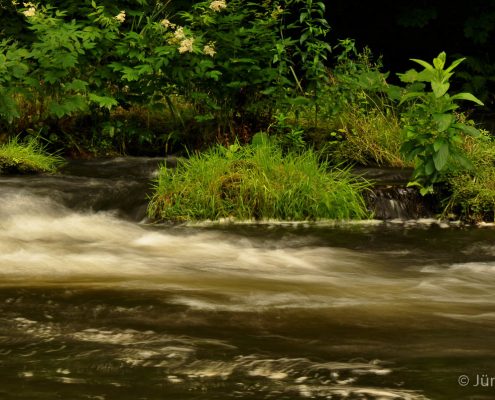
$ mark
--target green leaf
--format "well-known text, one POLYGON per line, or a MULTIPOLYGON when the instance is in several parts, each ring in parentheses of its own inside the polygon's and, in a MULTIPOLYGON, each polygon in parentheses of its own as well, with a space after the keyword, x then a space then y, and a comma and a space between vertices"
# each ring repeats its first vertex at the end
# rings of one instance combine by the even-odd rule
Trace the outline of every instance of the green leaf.
POLYGON ((404 103, 406 101, 417 98, 420 98, 424 96, 424 93, 420 92, 410 92, 403 95, 402 95, 401 99, 400 104, 404 103))
POLYGON ((445 166, 447 163, 449 157, 450 149, 450 148, 448 143, 444 142, 439 149, 433 156, 433 160, 435 167, 437 171, 441 171, 445 166))
POLYGON ((311 103, 311 100, 305 97, 301 96, 296 96, 298 97, 288 99, 288 101, 290 104, 297 105, 307 105, 311 103))
POLYGON ((398 86, 389 84, 386 91, 388 95, 388 96, 391 100, 396 101, 400 100, 402 95, 402 88, 398 86))
POLYGON ((411 59, 411 61, 415 62, 421 65, 422 66, 427 70, 431 72, 434 72, 434 67, 432 65, 425 61, 418 59, 411 59))
POLYGON ((439 132, 443 132, 447 130, 454 122, 455 121, 455 117, 451 114, 433 114, 432 116, 437 126, 439 132))
POLYGON ((441 52, 435 59, 434 57, 433 63, 434 67, 438 70, 443 70, 446 60, 446 54, 445 52, 441 52))
POLYGON ((447 83, 432 81, 431 84, 432 89, 436 98, 439 98, 443 96, 448 90, 450 86, 450 84, 446 82, 447 83))
POLYGON ((446 141, 442 139, 441 139, 434 141, 433 145, 435 152, 438 152, 441 147, 446 143, 446 141))
POLYGON ((421 187, 420 190, 420 194, 423 196, 433 193, 434 191, 433 185, 430 185, 426 187, 421 187))
POLYGON ((118 103, 116 99, 112 97, 106 96, 100 96, 90 92, 89 97, 90 101, 97 103, 100 107, 105 108, 109 110, 114 106, 118 105, 118 103))
POLYGON ((456 124, 451 125, 455 128, 460 130, 466 134, 475 137, 479 137, 480 135, 480 131, 477 129, 475 127, 460 123, 456 123, 456 124))
POLYGON ((402 82, 407 83, 412 83, 417 81, 418 79, 418 71, 414 70, 416 69, 411 69, 403 73, 398 73, 397 75, 402 82))
POLYGON ((428 161, 425 166, 425 172, 427 176, 432 176, 435 171, 436 168, 436 164, 433 160, 433 163, 432 160, 428 160, 428 161))
POLYGON ((308 30, 306 31, 301 35, 300 40, 299 39, 300 44, 304 43, 306 41, 310 34, 310 33, 308 30))
POLYGON ((80 91, 85 91, 86 87, 88 86, 88 82, 77 79, 75 79, 72 81, 65 85, 65 91, 71 91, 69 90, 80 91))
POLYGON ((467 58, 462 58, 455 60, 446 70, 446 72, 450 72, 466 59, 467 58))
POLYGON ((473 163, 467 158, 461 154, 457 154, 453 155, 453 157, 462 167, 468 170, 472 170, 474 167, 473 163))
POLYGON ((470 93, 459 93, 450 97, 453 100, 464 100, 471 101, 479 105, 483 106, 485 104, 484 103, 480 101, 480 100, 470 93))

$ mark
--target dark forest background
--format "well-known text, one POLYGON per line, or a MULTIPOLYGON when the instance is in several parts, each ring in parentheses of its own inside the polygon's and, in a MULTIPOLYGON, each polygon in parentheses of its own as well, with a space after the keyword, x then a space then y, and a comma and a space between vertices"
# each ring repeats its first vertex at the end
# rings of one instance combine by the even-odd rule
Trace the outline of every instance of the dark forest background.
POLYGON ((408 59, 413 58, 430 60, 441 51, 446 51, 450 59, 462 57, 467 58, 456 74, 458 85, 462 85, 464 90, 472 92, 481 98, 491 110, 495 110, 495 0, 472 0, 461 4, 446 0, 431 1, 427 0, 404 1, 384 0, 377 2, 371 2, 355 0, 338 0, 327 3, 327 17, 332 28, 332 36, 338 38, 350 37, 355 39, 359 47, 369 46, 375 56, 383 56, 384 69, 394 72, 404 71, 414 66, 408 59))

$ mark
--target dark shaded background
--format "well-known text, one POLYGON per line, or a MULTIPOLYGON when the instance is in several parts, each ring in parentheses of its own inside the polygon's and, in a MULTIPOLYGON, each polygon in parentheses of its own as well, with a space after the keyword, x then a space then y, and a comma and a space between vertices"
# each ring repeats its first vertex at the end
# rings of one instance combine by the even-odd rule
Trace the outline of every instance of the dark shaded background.
POLYGON ((369 46, 375 56, 383 56, 384 69, 392 72, 391 77, 397 72, 402 72, 416 66, 408 59, 415 58, 430 60, 442 51, 446 51, 450 60, 461 57, 468 58, 457 70, 458 86, 475 93, 485 101, 490 108, 494 109, 495 62, 495 0, 472 0, 460 3, 444 0, 417 0, 413 1, 387 0, 377 1, 337 0, 324 2, 327 6, 327 17, 332 27, 331 41, 348 37, 356 40, 358 47, 369 46))

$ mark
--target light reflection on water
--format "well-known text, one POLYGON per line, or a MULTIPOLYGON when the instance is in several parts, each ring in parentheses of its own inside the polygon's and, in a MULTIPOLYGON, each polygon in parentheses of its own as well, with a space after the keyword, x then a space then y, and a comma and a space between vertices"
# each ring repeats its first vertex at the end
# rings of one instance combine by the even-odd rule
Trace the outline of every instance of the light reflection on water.
MULTIPOLYGON (((148 226, 117 218, 118 213, 66 208, 60 197, 51 195, 69 189, 54 179, 45 189, 38 183, 34 192, 28 184, 9 183, 0 190, 0 398, 13 399, 91 398, 96 399, 210 399, 233 398, 256 399, 446 399, 493 398, 495 388, 460 387, 456 380, 461 373, 495 374, 493 350, 495 346, 495 247, 493 228, 444 228, 426 223, 409 226, 397 223, 385 224, 312 225, 288 224, 191 226, 187 227, 148 226)), ((91 177, 93 185, 103 184, 91 177)))

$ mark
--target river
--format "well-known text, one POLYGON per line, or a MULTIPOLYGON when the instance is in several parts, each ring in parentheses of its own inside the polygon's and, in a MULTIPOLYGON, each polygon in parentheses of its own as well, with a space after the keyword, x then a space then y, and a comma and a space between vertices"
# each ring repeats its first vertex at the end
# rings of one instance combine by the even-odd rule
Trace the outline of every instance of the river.
POLYGON ((440 224, 430 220, 351 223, 327 223, 199 224, 195 226, 152 225, 144 220, 145 196, 157 165, 156 160, 126 158, 104 161, 72 161, 59 176, 0 177, 0 399, 254 399, 352 399, 415 400, 495 399, 495 228, 491 226, 473 227, 440 224))

